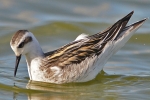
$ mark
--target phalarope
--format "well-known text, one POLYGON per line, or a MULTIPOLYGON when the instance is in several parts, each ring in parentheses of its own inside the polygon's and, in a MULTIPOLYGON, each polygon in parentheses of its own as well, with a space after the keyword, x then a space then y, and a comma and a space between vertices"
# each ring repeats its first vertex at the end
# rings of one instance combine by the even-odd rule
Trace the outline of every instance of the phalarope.
POLYGON ((16 64, 14 74, 15 77, 16 75, 17 70, 21 56, 21 55, 25 55, 28 68, 28 72, 29 74, 30 80, 47 82, 61 84, 61 83, 78 82, 85 82, 94 79, 98 73, 102 70, 104 65, 110 57, 124 45, 130 38, 137 29, 143 24, 146 19, 141 20, 131 25, 127 26, 126 26, 133 13, 133 11, 118 21, 113 25, 105 30, 96 34, 89 36, 82 34, 77 37, 76 40, 56 50, 50 52, 44 53, 43 52, 37 40, 32 33, 27 30, 20 30, 15 33, 12 38, 10 42, 11 47, 14 52, 16 56, 16 64))

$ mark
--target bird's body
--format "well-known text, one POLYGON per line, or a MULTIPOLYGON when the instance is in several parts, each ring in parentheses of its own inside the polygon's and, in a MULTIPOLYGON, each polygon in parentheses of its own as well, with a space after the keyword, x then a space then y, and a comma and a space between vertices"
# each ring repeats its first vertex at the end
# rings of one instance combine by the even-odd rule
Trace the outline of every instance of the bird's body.
POLYGON ((29 74, 30 80, 47 82, 61 84, 61 83, 78 82, 85 82, 94 79, 98 73, 102 70, 104 65, 110 57, 124 45, 130 38, 133 34, 143 23, 146 19, 140 21, 133 24, 129 26, 126 26, 126 25, 133 13, 133 11, 126 16, 117 22, 105 31, 89 36, 83 34, 77 37, 76 40, 56 50, 47 53, 43 53, 43 52, 38 42, 32 33, 26 30, 21 30, 16 33, 12 38, 10 44, 17 57, 16 61, 15 76, 16 74, 17 68, 20 60, 21 54, 25 55, 28 68, 28 72, 29 74))

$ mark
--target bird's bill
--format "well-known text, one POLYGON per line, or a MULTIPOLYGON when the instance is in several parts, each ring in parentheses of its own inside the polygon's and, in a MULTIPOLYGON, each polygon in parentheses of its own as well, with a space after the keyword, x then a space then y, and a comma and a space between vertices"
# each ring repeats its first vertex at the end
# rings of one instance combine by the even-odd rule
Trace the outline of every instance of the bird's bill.
POLYGON ((15 66, 14 77, 16 76, 17 71, 20 60, 21 59, 21 55, 17 56, 16 57, 16 62, 15 66))

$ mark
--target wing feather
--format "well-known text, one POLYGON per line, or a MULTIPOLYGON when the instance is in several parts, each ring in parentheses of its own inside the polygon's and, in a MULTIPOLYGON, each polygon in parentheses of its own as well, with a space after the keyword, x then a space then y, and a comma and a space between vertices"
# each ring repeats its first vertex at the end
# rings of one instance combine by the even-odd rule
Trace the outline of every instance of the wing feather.
POLYGON ((113 25, 109 28, 102 32, 100 32, 96 34, 89 36, 88 36, 85 38, 74 41, 58 49, 48 53, 45 53, 45 56, 42 67, 44 67, 43 66, 48 68, 50 67, 57 66, 61 68, 65 68, 67 66, 74 64, 79 64, 87 58, 89 58, 93 56, 99 56, 105 47, 106 44, 111 41, 115 40, 116 36, 124 29, 131 16, 134 13, 132 12, 120 20, 118 21, 113 25))

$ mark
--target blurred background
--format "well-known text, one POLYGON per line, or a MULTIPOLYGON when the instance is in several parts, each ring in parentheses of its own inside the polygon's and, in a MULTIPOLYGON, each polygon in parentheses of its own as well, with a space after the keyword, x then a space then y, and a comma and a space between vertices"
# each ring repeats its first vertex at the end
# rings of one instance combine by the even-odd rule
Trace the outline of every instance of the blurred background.
POLYGON ((45 52, 53 50, 70 42, 74 40, 79 34, 84 33, 91 35, 101 31, 105 29, 114 23, 118 20, 134 10, 134 14, 130 20, 129 24, 133 23, 144 18, 150 18, 150 0, 75 0, 54 0, 25 0, 1 0, 0 3, 0 99, 3 100, 46 100, 98 100, 139 100, 143 99, 145 100, 149 100, 150 96, 150 29, 150 22, 148 19, 143 25, 134 35, 124 47, 116 54, 110 58, 108 62, 105 66, 103 71, 93 80, 89 82, 83 83, 76 83, 64 84, 60 85, 38 82, 29 82, 29 80, 25 58, 22 57, 19 67, 17 75, 15 78, 13 77, 15 62, 15 57, 14 53, 11 49, 9 43, 13 34, 17 31, 21 29, 27 29, 33 33, 38 40, 42 47, 45 52))

